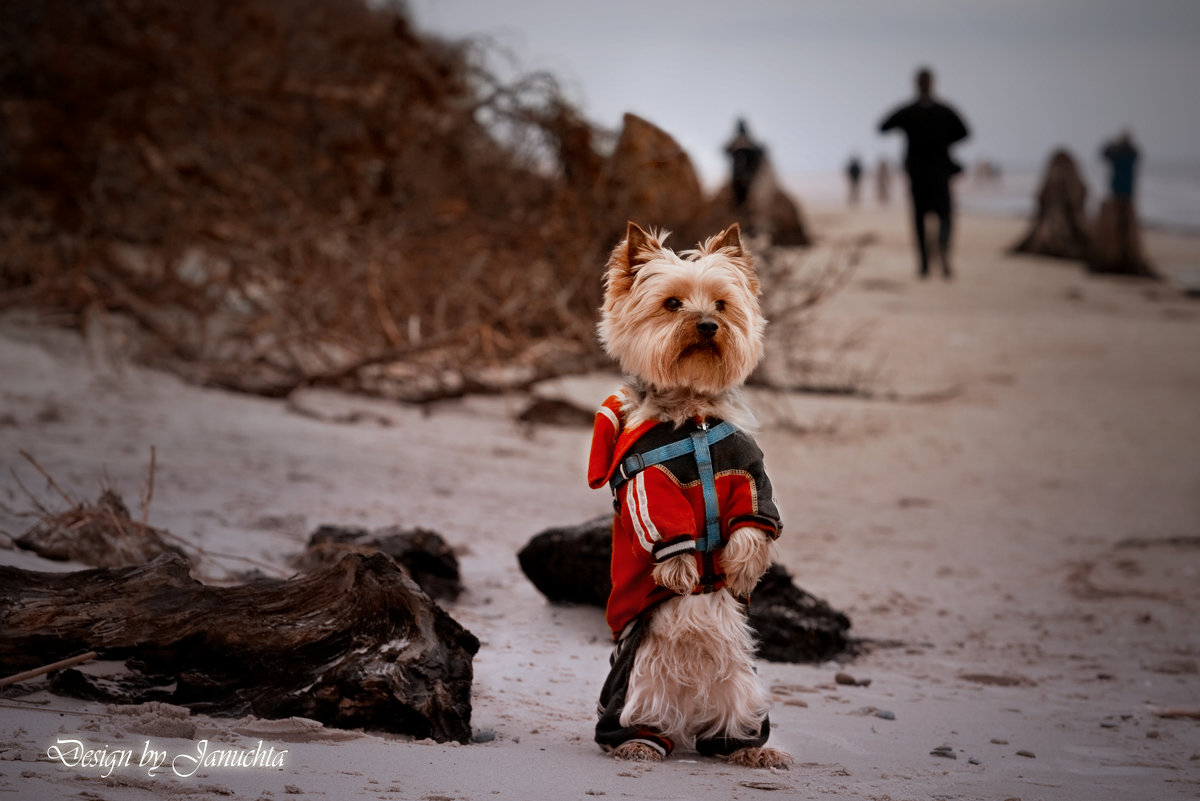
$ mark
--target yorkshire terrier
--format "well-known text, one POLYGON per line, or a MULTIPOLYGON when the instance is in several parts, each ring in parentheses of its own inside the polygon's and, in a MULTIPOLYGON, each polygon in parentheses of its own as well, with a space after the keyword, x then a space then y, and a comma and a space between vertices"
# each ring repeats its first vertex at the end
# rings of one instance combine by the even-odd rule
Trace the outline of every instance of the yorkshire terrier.
POLYGON ((589 465, 589 482, 595 489, 608 484, 614 497, 612 589, 605 613, 616 643, 609 673, 601 692, 595 738, 603 749, 625 760, 661 761, 677 746, 752 767, 788 767, 793 759, 781 750, 765 747, 770 731, 767 696, 759 684, 754 665, 754 644, 745 609, 749 595, 770 564, 781 523, 760 451, 747 432, 755 423, 738 390, 762 358, 764 324, 759 305, 760 284, 736 223, 692 250, 678 253, 663 246, 666 234, 648 233, 632 222, 608 260, 599 336, 605 348, 631 379, 597 411, 589 465))

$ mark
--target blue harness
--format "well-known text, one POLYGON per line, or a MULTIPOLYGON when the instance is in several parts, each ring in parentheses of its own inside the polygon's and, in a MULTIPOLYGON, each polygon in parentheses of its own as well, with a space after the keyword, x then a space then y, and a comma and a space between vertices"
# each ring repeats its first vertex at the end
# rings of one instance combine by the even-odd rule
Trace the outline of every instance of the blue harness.
POLYGON ((710 428, 706 423, 686 437, 642 454, 634 454, 623 458, 609 482, 614 496, 625 483, 646 468, 689 454, 694 454, 702 487, 705 513, 705 537, 697 542, 697 550, 704 552, 715 551, 721 547, 719 512, 711 450, 711 446, 737 432, 736 428, 727 421, 710 428))

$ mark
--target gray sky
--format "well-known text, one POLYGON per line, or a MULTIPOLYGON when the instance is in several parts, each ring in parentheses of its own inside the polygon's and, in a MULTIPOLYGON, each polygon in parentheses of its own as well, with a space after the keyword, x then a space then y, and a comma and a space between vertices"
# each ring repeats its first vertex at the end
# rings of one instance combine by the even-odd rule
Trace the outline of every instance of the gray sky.
POLYGON ((1102 141, 1128 126, 1143 149, 1148 169, 1200 165, 1200 0, 822 0, 714 2, 674 0, 604 0, 592 3, 543 0, 408 0, 419 28, 443 36, 489 36, 513 52, 520 70, 545 69, 556 75, 589 119, 615 130, 624 111, 634 111, 667 130, 689 151, 707 180, 714 181, 725 169, 721 149, 739 115, 745 117, 784 175, 840 168, 853 152, 870 162, 901 153, 900 136, 874 133, 886 110, 912 97, 912 77, 918 65, 929 65, 936 74, 936 93, 961 111, 974 135, 956 153, 968 163, 983 156, 1011 166, 1040 166, 1054 145, 1068 145, 1084 161, 1094 160, 1102 141))

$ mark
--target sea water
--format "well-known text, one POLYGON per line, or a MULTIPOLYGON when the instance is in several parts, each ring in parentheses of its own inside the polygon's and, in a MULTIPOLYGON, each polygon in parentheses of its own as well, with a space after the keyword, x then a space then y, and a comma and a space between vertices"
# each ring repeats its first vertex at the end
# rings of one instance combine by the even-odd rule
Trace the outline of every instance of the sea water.
MULTIPOLYGON (((1135 202, 1139 218, 1145 226, 1182 233, 1200 234, 1200 164, 1174 165, 1149 163, 1137 173, 1135 188, 1135 202)), ((969 173, 959 179, 956 194, 961 208, 968 211, 1030 217, 1036 209, 1036 196, 1041 184, 1042 168, 1019 166, 1009 169, 1001 168, 999 178, 991 181, 984 181, 969 173)), ((1104 164, 1079 164, 1083 179, 1088 188, 1087 209, 1089 217, 1094 217, 1102 201, 1109 193, 1107 172, 1104 164)))

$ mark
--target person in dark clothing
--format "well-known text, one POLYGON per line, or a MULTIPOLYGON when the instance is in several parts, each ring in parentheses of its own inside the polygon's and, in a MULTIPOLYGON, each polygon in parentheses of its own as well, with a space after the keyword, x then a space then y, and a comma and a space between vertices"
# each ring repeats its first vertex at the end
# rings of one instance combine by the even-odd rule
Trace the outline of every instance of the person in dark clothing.
POLYGON ((1135 167, 1139 156, 1138 150, 1134 144, 1131 135, 1127 132, 1123 132, 1120 136, 1106 145, 1102 151, 1102 158, 1109 163, 1111 170, 1110 187, 1113 195, 1118 198, 1132 198, 1134 194, 1135 167))
POLYGON ((945 277, 952 275, 949 257, 953 210, 949 178, 963 170, 949 155, 950 145, 968 138, 969 134, 966 124, 953 108, 933 98, 933 76, 930 70, 922 68, 917 74, 916 81, 918 96, 916 100, 895 110, 884 119, 879 128, 881 133, 899 129, 906 135, 907 145, 904 166, 909 178, 913 205, 916 239, 920 261, 919 277, 927 277, 929 269, 925 227, 925 216, 935 213, 939 222, 938 242, 939 256, 945 277))
POLYGON ((750 188, 763 160, 765 150, 749 136, 746 121, 740 118, 737 122, 737 133, 725 148, 732 161, 732 171, 731 184, 734 208, 740 208, 746 204, 750 188))
POLYGON ((848 163, 845 170, 849 186, 849 201, 850 205, 857 205, 859 200, 859 186, 863 170, 860 162, 857 157, 852 157, 848 163))
POLYGON ((1157 275, 1142 251, 1140 232, 1134 200, 1136 169, 1140 154, 1130 134, 1127 130, 1106 145, 1100 154, 1110 167, 1110 196, 1102 201, 1098 219, 1094 228, 1094 241, 1088 260, 1089 271, 1096 272, 1151 276, 1157 275))

